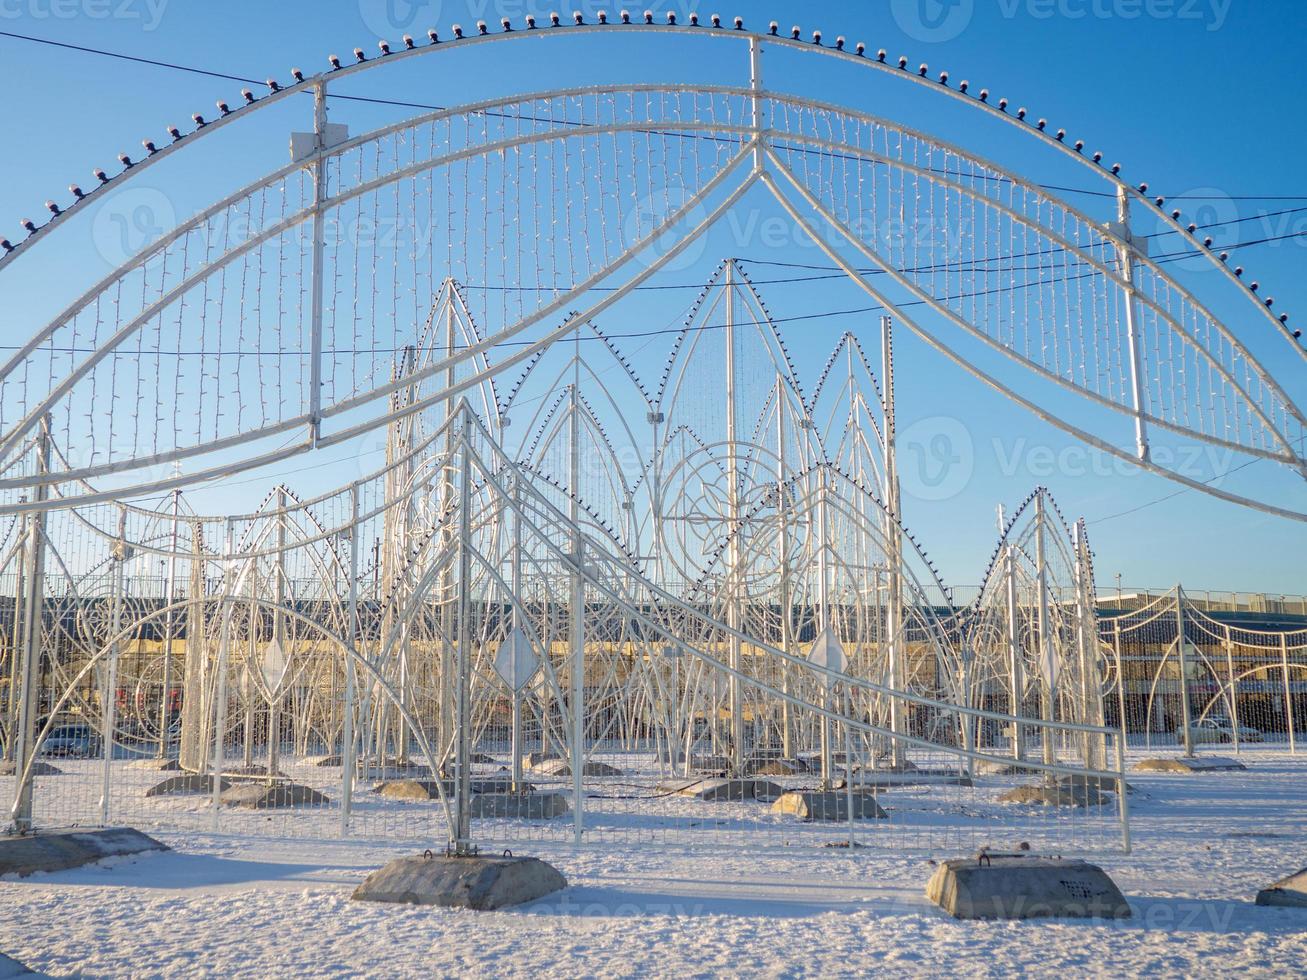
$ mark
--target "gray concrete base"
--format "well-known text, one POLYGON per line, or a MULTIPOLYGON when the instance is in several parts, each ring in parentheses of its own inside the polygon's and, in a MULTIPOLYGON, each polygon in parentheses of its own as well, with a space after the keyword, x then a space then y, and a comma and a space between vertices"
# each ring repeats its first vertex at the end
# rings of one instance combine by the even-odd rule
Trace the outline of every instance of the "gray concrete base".
POLYGON ((656 789, 661 793, 673 794, 708 801, 740 801, 755 800, 765 802, 773 802, 783 795, 785 790, 773 782, 757 779, 730 779, 718 777, 672 780, 659 783, 656 789))
POLYGON ((791 758, 762 759, 757 758, 744 761, 744 772, 750 776, 789 776, 806 774, 811 771, 810 766, 802 760, 791 758))
POLYGON ((235 785, 221 793, 220 800, 223 805, 248 808, 263 809, 324 805, 330 802, 326 796, 305 785, 285 782, 269 785, 265 783, 248 783, 235 785))
MULTIPOLYGON (((372 790, 387 799, 415 801, 439 800, 441 788, 447 798, 454 793, 453 781, 448 779, 439 781, 428 779, 398 779, 383 781, 372 790)), ((506 776, 501 778, 479 779, 469 780, 472 793, 505 793, 512 789, 511 778, 506 776)), ((519 788, 522 792, 529 792, 535 788, 523 783, 519 788)))
POLYGON ((1022 919, 1040 917, 1123 918, 1131 916, 1131 909, 1119 889, 1101 868, 1078 859, 1069 860, 1013 855, 998 855, 989 857, 948 860, 941 863, 927 884, 925 896, 957 919, 1022 919))
POLYGON ((27 980, 31 978, 44 977, 44 974, 38 974, 22 963, 0 952, 0 980, 27 980))
POLYGON ((947 785, 965 787, 972 787, 973 781, 968 777, 959 775, 955 772, 950 773, 919 771, 891 772, 878 772, 873 770, 855 774, 853 784, 854 790, 881 790, 924 785, 947 785))
MULTIPOLYGON (((60 775, 64 772, 47 762, 36 760, 32 766, 32 777, 60 775)), ((15 762, 11 761, 0 762, 0 776, 17 776, 17 767, 15 762)))
POLYGON ((475 793, 468 804, 471 818, 551 819, 571 812, 567 800, 562 794, 554 793, 475 793))
POLYGON ((1040 775, 1041 771, 1037 769, 1015 761, 1009 762, 999 762, 988 761, 977 763, 974 770, 978 775, 1013 776, 1040 775))
POLYGON ((1298 872, 1282 879, 1265 889, 1260 890, 1256 897, 1256 904, 1260 906, 1272 906, 1302 908, 1307 908, 1307 867, 1298 872))
POLYGON ((535 858, 498 856, 438 857, 416 857, 396 859, 369 876, 352 894, 353 900, 492 910, 535 900, 566 887, 566 878, 552 866, 535 858))
POLYGON ((1050 785, 1040 784, 1032 784, 1020 786, 1006 792, 999 796, 999 802, 1017 804, 1065 807, 1085 807, 1100 806, 1112 802, 1113 797, 1083 784, 1055 784, 1050 785))
POLYGON ((1121 784, 1124 783, 1126 793, 1135 793, 1135 787, 1127 782, 1106 776, 1092 776, 1062 775, 1057 778, 1056 783, 1061 786, 1075 788, 1082 787, 1102 793, 1119 793, 1121 784))
POLYGON ((181 772, 180 762, 176 759, 145 758, 134 761, 130 765, 132 769, 165 772, 181 772))
POLYGON ((1197 756, 1190 758, 1179 756, 1171 756, 1143 760, 1133 767, 1137 772, 1154 772, 1187 774, 1205 771, 1232 771, 1243 770, 1247 768, 1243 763, 1227 757, 1211 756, 1197 756))
MULTIPOLYGON (((146 791, 144 795, 148 798, 173 795, 198 794, 212 794, 213 779, 210 775, 186 774, 166 778, 146 791)), ((231 785, 229 780, 220 777, 219 782, 220 792, 227 790, 231 785)))
MULTIPOLYGON (((531 766, 531 771, 544 776, 563 777, 570 777, 572 773, 569 761, 564 759, 550 759, 531 766)), ((583 764, 582 775, 592 777, 622 776, 622 770, 602 762, 592 761, 583 764)))
POLYGON ((36 872, 50 872, 74 868, 110 857, 168 850, 165 845, 131 828, 107 828, 99 830, 42 832, 23 836, 0 836, 0 875, 14 874, 24 877, 36 872))
POLYGON ((719 773, 727 771, 731 766, 731 760, 724 756, 706 755, 708 756, 694 756, 691 760, 691 768, 697 771, 709 773, 719 773))
POLYGON ((342 755, 338 754, 330 754, 313 761, 312 766, 324 768, 341 767, 343 763, 342 755))
POLYGON ((852 795, 853 819, 884 819, 888 815, 879 805, 874 794, 855 792, 848 794, 843 791, 805 791, 784 792, 772 805, 772 811, 779 814, 793 815, 805 821, 847 821, 849 817, 849 796, 852 795))

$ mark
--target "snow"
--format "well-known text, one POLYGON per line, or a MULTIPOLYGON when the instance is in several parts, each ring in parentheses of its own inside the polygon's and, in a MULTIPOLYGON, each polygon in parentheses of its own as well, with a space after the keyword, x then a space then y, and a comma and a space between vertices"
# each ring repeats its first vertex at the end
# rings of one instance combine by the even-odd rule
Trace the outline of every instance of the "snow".
POLYGON ((874 844, 850 850, 813 847, 805 840, 791 847, 601 843, 576 850, 555 839, 514 846, 558 865, 572 885, 562 893, 522 908, 490 913, 352 903, 349 892, 367 873, 397 855, 414 853, 414 842, 219 835, 198 831, 156 834, 174 851, 0 884, 0 950, 51 976, 230 976, 379 974, 388 976, 529 975, 539 977, 671 975, 835 976, 875 971, 893 976, 1100 973, 1164 976, 1203 973, 1263 976, 1296 972, 1307 959, 1307 910, 1254 907, 1255 890, 1307 864, 1307 759, 1264 750, 1244 753, 1248 772, 1132 776, 1133 854, 1095 855, 1130 899, 1135 917, 1118 921, 955 922, 926 901, 923 890, 932 868, 923 855, 874 844))

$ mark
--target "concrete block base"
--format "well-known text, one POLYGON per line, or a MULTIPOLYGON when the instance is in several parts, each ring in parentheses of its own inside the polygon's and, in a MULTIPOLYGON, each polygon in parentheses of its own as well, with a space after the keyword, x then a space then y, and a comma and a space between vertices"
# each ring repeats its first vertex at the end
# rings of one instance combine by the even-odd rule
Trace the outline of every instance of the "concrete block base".
POLYGON ((565 815, 571 811, 565 796, 557 793, 502 793, 478 793, 472 796, 469 805, 471 818, 550 819, 565 815))
POLYGON ((37 974, 24 964, 0 952, 0 980, 26 980, 40 976, 45 974, 37 974))
POLYGON ((1256 904, 1260 906, 1272 906, 1302 908, 1307 908, 1307 867, 1297 873, 1284 878, 1265 889, 1260 890, 1256 897, 1256 904))
MULTIPOLYGON (((36 760, 32 766, 32 777, 60 775, 64 772, 47 762, 36 760)), ((12 761, 0 762, 0 776, 17 776, 17 764, 12 761)))
POLYGON ((744 770, 747 775, 754 776, 789 776, 805 774, 811 771, 810 766, 802 760, 793 758, 777 758, 771 759, 756 758, 744 761, 744 770))
POLYGON ((1039 917, 1122 918, 1131 916, 1131 909, 1119 889, 1100 867, 1077 859, 1068 860, 1036 857, 996 855, 943 861, 937 868, 926 887, 926 897, 957 919, 1022 919, 1039 917))
POLYGON ((147 758, 138 760, 130 763, 132 769, 165 772, 181 772, 180 762, 176 759, 147 758))
POLYGON ((1232 771, 1243 770, 1247 768, 1243 763, 1227 757, 1211 756, 1187 758, 1182 756, 1172 756, 1144 760, 1133 766, 1136 772, 1155 772, 1187 774, 1206 771, 1232 771))
POLYGON ((782 794, 772 805, 772 811, 779 814, 793 815, 805 821, 847 821, 849 817, 849 796, 852 795, 853 819, 884 819, 888 815, 879 805, 874 794, 855 792, 848 794, 843 791, 795 791, 782 794))
POLYGON ((772 803, 784 794, 784 789, 773 782, 757 779, 731 779, 716 777, 698 779, 665 781, 657 785, 658 792, 678 795, 706 801, 745 801, 754 800, 772 803))
MULTIPOLYGON (((167 778, 144 792, 147 798, 174 795, 197 794, 211 794, 213 789, 213 777, 209 775, 193 774, 186 774, 167 778)), ((227 779, 219 778, 219 792, 228 790, 232 784, 227 779)))
POLYGON ((309 787, 294 783, 247 783, 232 786, 220 795, 222 805, 258 809, 281 808, 324 805, 330 802, 327 797, 309 787))
POLYGON ((165 845, 131 828, 107 828, 99 830, 42 832, 23 836, 0 836, 0 875, 14 874, 24 877, 36 872, 50 872, 74 868, 110 857, 168 850, 165 845))
MULTIPOLYGON (((438 781, 429 779, 397 779, 383 782, 374 787, 374 792, 388 799, 415 801, 439 800, 442 788, 446 797, 452 796, 454 791, 453 780, 447 779, 438 781)), ((506 793, 512 789, 510 777, 469 780, 472 793, 506 793)), ((518 788, 524 792, 532 791, 534 787, 524 784, 518 788)))
MULTIPOLYGON (((563 759, 550 759, 531 766, 531 771, 540 775, 563 778, 572 776, 570 761, 563 759)), ((589 777, 606 777, 623 775, 621 770, 605 763, 597 761, 583 763, 582 775, 589 777)))
POLYGON ((1100 806, 1112 802, 1113 798, 1098 790, 1083 784, 1055 784, 1050 785, 1034 784, 1020 786, 1006 792, 999 796, 999 802, 1017 804, 1068 807, 1083 807, 1100 806))
POLYGON ((492 910, 535 900, 566 887, 566 878, 552 866, 535 858, 499 856, 438 857, 416 857, 396 859, 368 876, 352 895, 353 900, 492 910))

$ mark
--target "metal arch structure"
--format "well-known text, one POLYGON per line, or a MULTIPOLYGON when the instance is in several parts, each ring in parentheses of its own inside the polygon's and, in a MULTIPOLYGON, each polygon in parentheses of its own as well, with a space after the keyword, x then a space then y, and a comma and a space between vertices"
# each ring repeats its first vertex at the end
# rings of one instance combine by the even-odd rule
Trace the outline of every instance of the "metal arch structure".
MULTIPOLYGON (((966 371, 1074 437, 1215 495, 1300 520, 1307 512, 1201 484, 1153 460, 1149 447, 1166 438, 1193 439, 1306 474, 1303 414, 1254 349, 1134 240, 1131 208, 1189 234, 1147 193, 1005 105, 844 46, 747 31, 738 25, 605 23, 503 30, 393 49, 255 96, 133 163, 0 254, 0 282, 92 202, 210 136, 307 92, 314 98, 314 130, 292 161, 220 197, 89 287, 0 366, 0 517, 10 521, 1 572, 13 580, 5 750, 16 760, 15 824, 31 827, 34 749, 72 705, 103 733, 103 816, 113 797, 115 749, 133 739, 172 753, 172 678, 181 678, 177 764, 212 781, 215 822, 220 780, 251 770, 260 744, 268 780, 316 750, 340 758, 339 827, 379 815, 353 782, 426 761, 453 845, 469 844, 475 757, 504 753, 519 790, 528 743, 568 760, 578 842, 588 786, 615 752, 662 776, 691 777, 697 758, 744 779, 768 753, 809 762, 827 791, 840 767, 908 771, 914 759, 964 775, 1011 757, 1053 779, 1121 780, 1121 743, 1103 721, 1104 659, 1092 642, 1093 576, 1083 526, 1070 530, 1042 488, 1001 529, 1000 556, 973 608, 961 610, 905 524, 896 470, 892 317, 966 371), (697 36, 736 46, 747 85, 636 83, 549 89, 432 110, 349 137, 327 123, 328 101, 355 77, 380 67, 493 42, 601 34, 697 36), (836 276, 883 307, 878 367, 854 333, 840 337, 808 391, 758 285, 736 257, 717 264, 679 325, 659 374, 637 358, 632 303, 684 262, 734 210, 758 196, 828 257, 836 276), (764 84, 763 64, 817 54, 957 103, 1039 141, 1110 188, 1118 207, 1106 224, 1002 166, 911 125, 764 84), (303 498, 281 484, 253 512, 198 515, 182 505, 183 492, 366 437, 381 439, 385 465, 303 498), (364 243, 327 234, 333 222, 429 217, 432 240, 383 262, 364 243), (962 255, 906 233, 878 239, 880 218, 908 213, 961 229, 962 255), (164 563, 157 595, 132 598, 134 557, 164 563), (123 678, 145 691, 159 678, 162 708, 119 696, 123 678), (505 647, 535 665, 525 680, 498 662, 505 647), (130 501, 162 492, 165 511, 130 501), (74 618, 53 612, 71 594, 74 618), (1060 411, 1068 395, 1085 417, 1060 411)), ((1221 257, 1203 253, 1235 300, 1303 349, 1221 257)))

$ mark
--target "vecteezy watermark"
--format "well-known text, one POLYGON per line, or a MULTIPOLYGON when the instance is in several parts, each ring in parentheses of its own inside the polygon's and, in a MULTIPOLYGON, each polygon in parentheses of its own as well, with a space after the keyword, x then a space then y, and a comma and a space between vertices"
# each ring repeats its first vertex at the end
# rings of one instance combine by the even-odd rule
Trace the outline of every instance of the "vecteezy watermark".
POLYGON ((891 14, 898 27, 909 37, 920 42, 937 43, 953 40, 962 34, 970 24, 974 13, 974 0, 891 0, 891 14))
MULTIPOLYGON (((999 15, 1008 20, 1024 17, 1043 21, 1057 19, 1076 21, 1087 19, 1132 21, 1141 19, 1170 20, 1201 25, 1209 33, 1223 28, 1235 0, 995 0, 999 15)), ((891 13, 897 25, 909 37, 920 42, 937 43, 955 40, 971 25, 975 12, 975 0, 891 0, 891 13)))
POLYGON ((124 264, 176 226, 177 221, 176 210, 170 198, 160 190, 150 187, 126 187, 112 194, 97 210, 92 221, 91 232, 94 245, 99 255, 113 268, 124 264))
POLYGON ((653 236, 640 252, 639 259, 650 265, 665 258, 662 269, 669 271, 685 270, 693 266, 702 256, 707 246, 706 231, 681 245, 682 239, 686 237, 708 217, 702 204, 684 189, 674 186, 655 190, 644 196, 623 220, 621 231, 624 248, 631 249, 653 236))
POLYGON ((947 416, 933 416, 912 422, 897 437, 900 485, 904 493, 919 500, 940 501, 953 498, 964 490, 974 473, 975 459, 973 440, 967 427, 958 419, 947 416))
MULTIPOLYGON (((897 439, 899 478, 903 494, 919 500, 940 501, 952 499, 964 492, 979 468, 1013 482, 1034 484, 1088 478, 1132 478, 1145 471, 1132 459, 1079 443, 1052 445, 1022 437, 1010 438, 994 437, 978 447, 964 422, 951 416, 933 416, 915 421, 899 431, 897 439)), ((1195 441, 1176 444, 1153 444, 1150 457, 1154 466, 1191 480, 1218 486, 1236 465, 1234 449, 1195 441)))
POLYGON ((0 0, 0 20, 28 20, 37 21, 54 20, 69 21, 82 18, 94 20, 140 21, 142 31, 153 31, 160 25, 169 0, 0 0))
POLYGON ((421 34, 427 30, 441 27, 440 21, 444 6, 442 0, 358 0, 358 9, 364 25, 379 39, 391 40, 406 34, 421 34))

